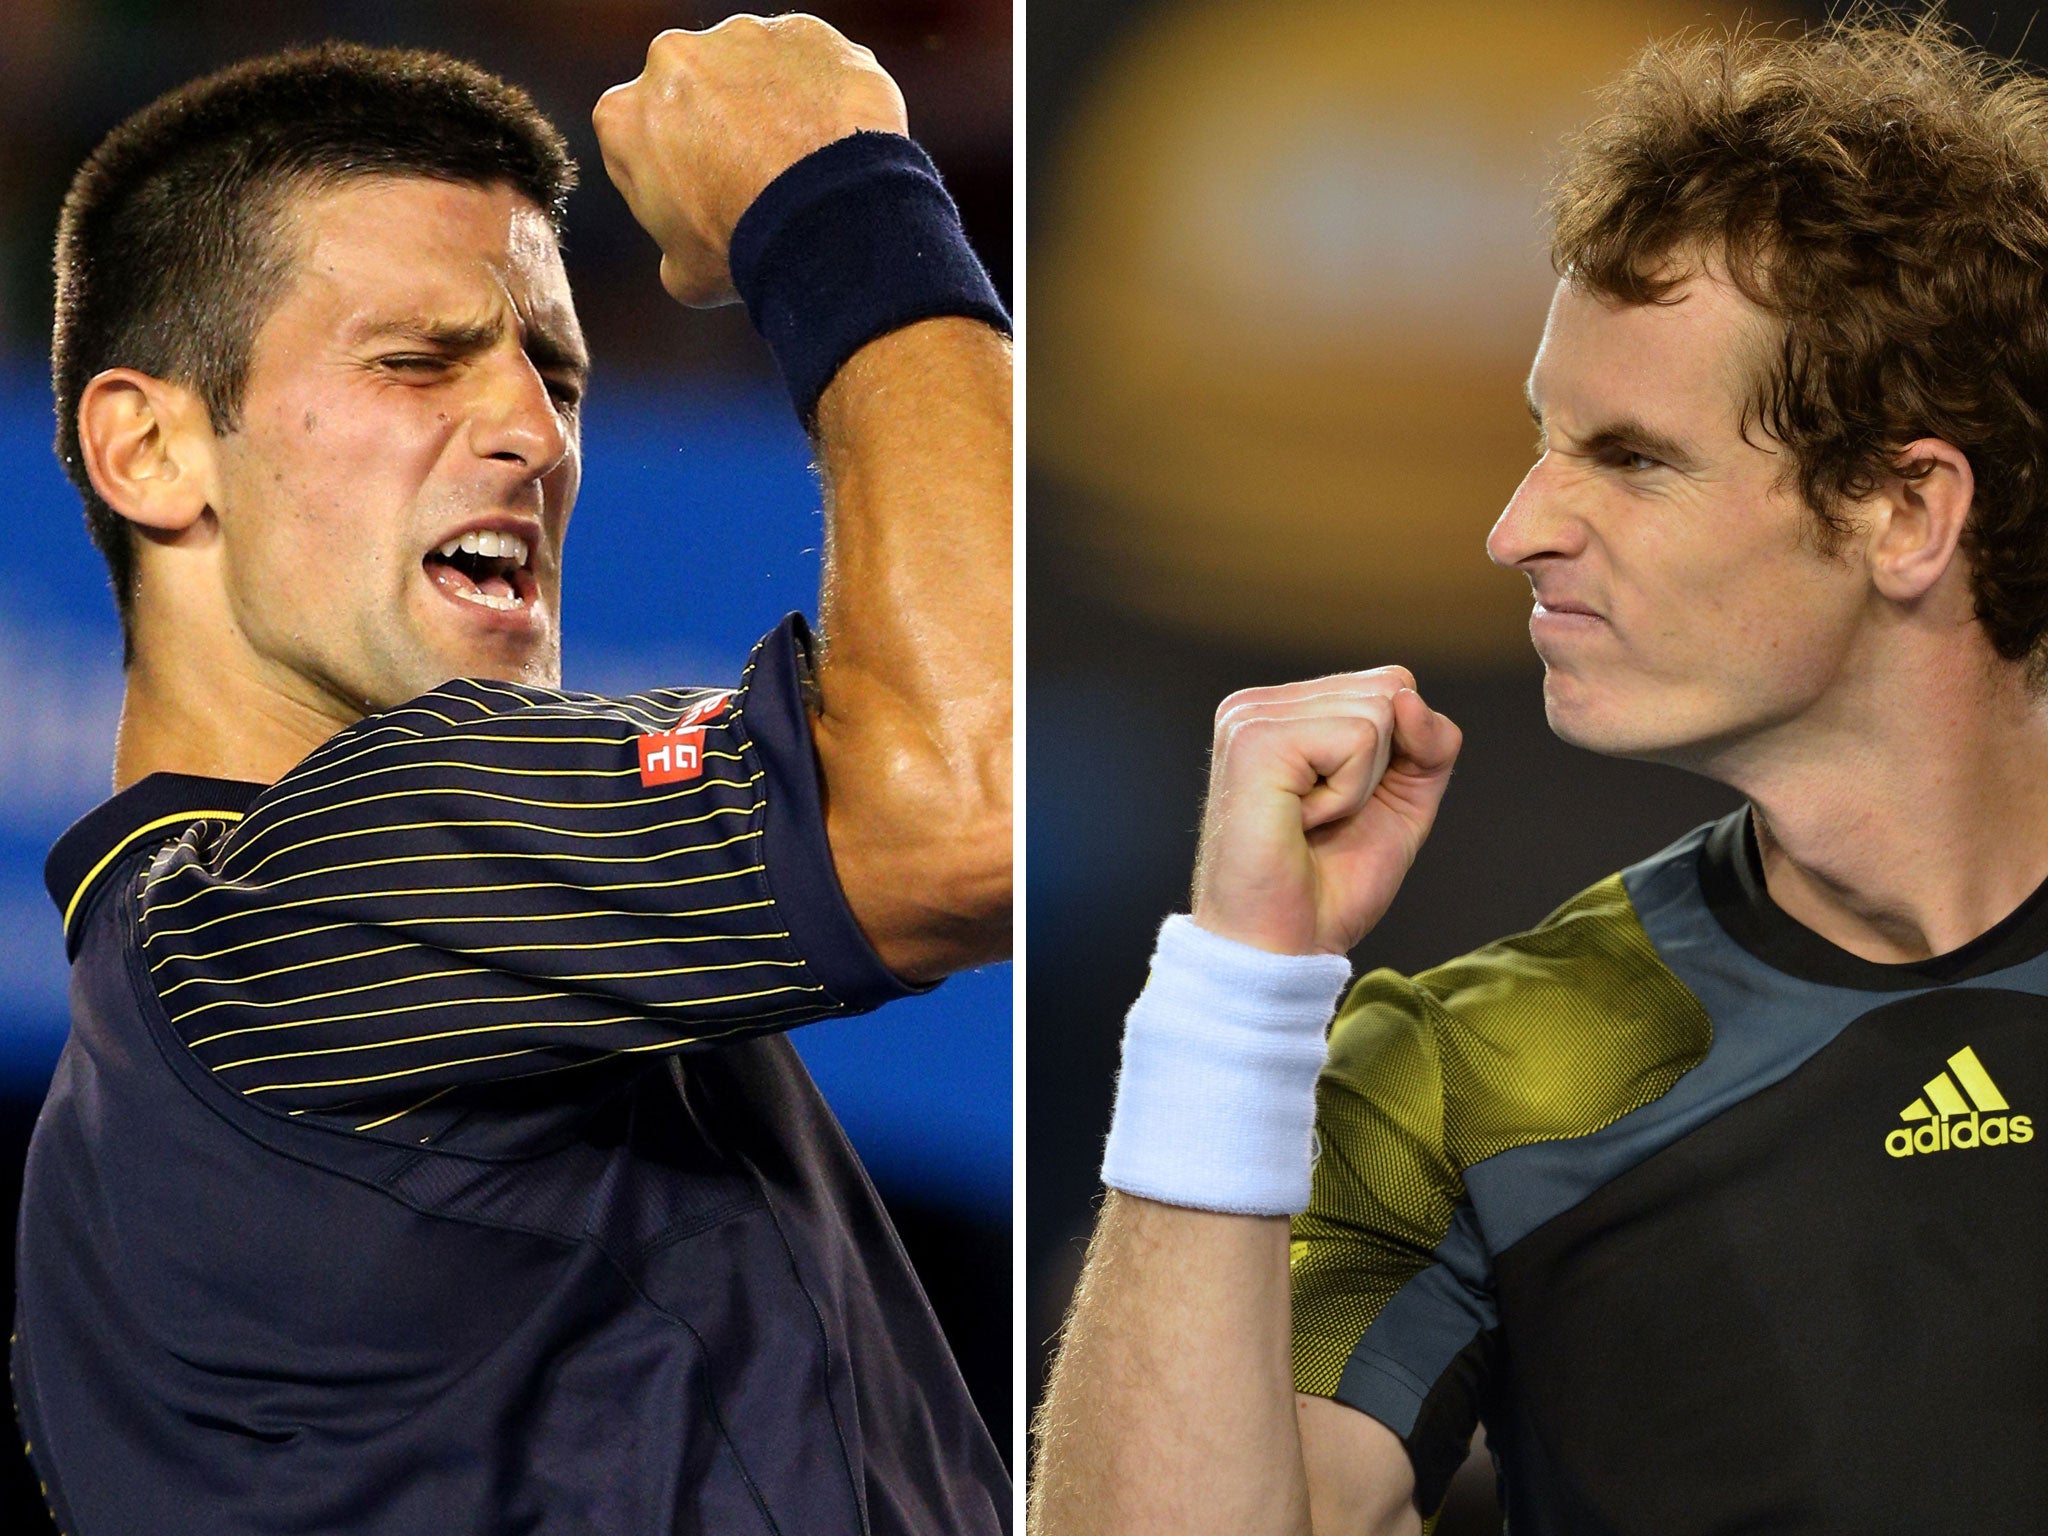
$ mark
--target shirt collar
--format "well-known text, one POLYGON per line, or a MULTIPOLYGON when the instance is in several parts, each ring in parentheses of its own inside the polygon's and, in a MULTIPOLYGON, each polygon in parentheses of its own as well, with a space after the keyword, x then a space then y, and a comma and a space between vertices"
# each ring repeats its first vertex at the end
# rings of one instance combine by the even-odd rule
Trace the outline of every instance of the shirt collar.
POLYGON ((249 805, 267 787, 256 783, 158 772, 110 798, 73 825, 54 845, 43 868, 46 888, 64 918, 67 956, 76 957, 81 939, 83 919, 95 891, 126 854, 153 836, 159 843, 175 837, 183 828, 202 821, 240 822, 249 805))

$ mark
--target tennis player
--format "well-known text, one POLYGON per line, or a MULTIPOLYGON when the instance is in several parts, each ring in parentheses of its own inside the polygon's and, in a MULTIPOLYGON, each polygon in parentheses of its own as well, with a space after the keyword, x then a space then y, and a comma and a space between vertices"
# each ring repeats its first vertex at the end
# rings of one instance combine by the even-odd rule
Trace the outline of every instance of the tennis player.
POLYGON ((1694 35, 1647 51, 1570 148, 1552 204, 1559 283, 1529 381, 1541 452, 1489 537, 1492 558, 1529 576, 1551 726, 1588 749, 1681 765, 1740 790, 1748 806, 1570 899, 1542 925, 1412 978, 1376 970, 1348 990, 1347 953, 1387 910, 1432 824, 1461 742, 1399 667, 1240 693, 1221 707, 1192 913, 1169 920, 1127 1027, 1102 1214, 1039 1425, 1039 1532, 1394 1533, 1428 1529, 1482 1419, 1515 1535, 2033 1531, 2048 1513, 2048 1156, 2036 1128, 2048 1099, 2048 457, 2048 87, 1962 47, 1935 25, 1864 18, 1801 37, 1694 35))
MULTIPOLYGON (((796 15, 657 37, 642 75, 597 104, 606 168, 661 249, 661 282, 687 304, 743 298, 776 353, 826 480, 830 540, 819 639, 794 615, 761 642, 739 683, 598 699, 558 687, 564 537, 577 490, 586 354, 559 251, 571 166, 559 136, 518 89, 445 57, 338 45, 255 60, 172 93, 115 130, 77 175, 61 225, 55 371, 60 450, 111 570, 130 655, 112 798, 63 837, 48 864, 73 963, 73 1026, 28 1156, 13 1384, 27 1446, 64 1532, 992 1532, 1008 1525, 1008 1481, 880 1204, 782 1032, 807 1020, 870 1008, 1005 952, 1009 927, 1009 355, 1006 317, 873 55, 796 15)), ((689 557, 689 520, 719 509, 682 507, 646 555, 673 568, 677 604, 722 573, 689 557)))

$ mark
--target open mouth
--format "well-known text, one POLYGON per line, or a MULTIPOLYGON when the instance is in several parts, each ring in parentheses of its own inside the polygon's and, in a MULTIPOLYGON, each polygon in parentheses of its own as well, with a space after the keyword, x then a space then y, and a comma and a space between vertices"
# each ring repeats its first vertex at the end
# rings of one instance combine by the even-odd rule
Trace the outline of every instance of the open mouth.
POLYGON ((536 587, 530 569, 531 545, 520 535, 492 530, 471 530, 427 553, 423 563, 429 578, 446 594, 498 612, 524 609, 535 595, 536 587))

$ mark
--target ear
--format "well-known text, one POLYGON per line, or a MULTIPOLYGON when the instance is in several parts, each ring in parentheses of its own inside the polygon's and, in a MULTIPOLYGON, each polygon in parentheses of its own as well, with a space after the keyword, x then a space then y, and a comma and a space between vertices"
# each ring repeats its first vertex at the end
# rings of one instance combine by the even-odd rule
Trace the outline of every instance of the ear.
POLYGON ((96 374, 82 393, 77 408, 81 455, 95 490, 112 509, 132 523, 166 533, 178 533, 191 526, 214 500, 214 436, 206 407, 191 390, 124 367, 96 374))
POLYGON ((1883 596, 1901 602, 1916 600, 1930 590, 1953 563, 1958 543, 1974 500, 1974 475, 1964 452, 1941 439, 1927 438, 1909 443, 1894 460, 1895 477, 1867 505, 1869 550, 1873 579, 1883 596))

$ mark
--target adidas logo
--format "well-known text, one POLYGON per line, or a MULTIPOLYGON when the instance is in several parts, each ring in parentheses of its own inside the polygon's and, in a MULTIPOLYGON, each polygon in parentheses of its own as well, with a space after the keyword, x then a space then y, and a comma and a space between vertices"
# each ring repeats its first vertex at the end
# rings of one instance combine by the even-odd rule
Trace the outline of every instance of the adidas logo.
POLYGON ((1901 1120, 1919 1124, 1902 1126, 1887 1133, 1884 1146, 1892 1158, 1949 1150, 2026 1143, 2034 1138, 2030 1116, 2006 1113, 2010 1108, 1972 1048, 1965 1047, 1947 1059, 1947 1069, 1924 1084, 1923 1093, 1901 1112, 1901 1120))

